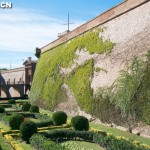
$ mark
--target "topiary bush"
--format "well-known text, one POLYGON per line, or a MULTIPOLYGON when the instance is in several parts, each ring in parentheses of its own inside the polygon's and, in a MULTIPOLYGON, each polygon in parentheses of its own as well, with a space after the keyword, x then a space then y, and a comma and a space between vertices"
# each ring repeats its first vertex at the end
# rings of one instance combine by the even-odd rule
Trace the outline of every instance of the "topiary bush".
POLYGON ((29 142, 30 137, 35 133, 37 133, 37 127, 35 123, 31 121, 25 121, 21 124, 20 129, 20 136, 22 139, 23 140, 29 142))
POLYGON ((24 103, 22 106, 22 110, 25 111, 29 111, 31 106, 32 105, 28 102, 24 103))
POLYGON ((0 107, 0 113, 5 113, 5 108, 1 106, 0 107))
POLYGON ((35 113, 39 113, 39 107, 35 105, 32 105, 30 108, 30 112, 35 113))
POLYGON ((16 103, 15 99, 11 99, 7 102, 9 102, 9 104, 15 104, 16 103))
POLYGON ((54 112, 52 116, 52 118, 54 125, 57 125, 55 126, 59 125, 66 124, 67 118, 67 114, 65 112, 61 111, 56 111, 58 112, 54 112))
POLYGON ((76 116, 72 118, 71 123, 72 127, 76 130, 82 131, 85 130, 89 130, 89 122, 87 118, 83 116, 76 116))
POLYGON ((19 129, 21 124, 24 120, 24 119, 23 115, 19 114, 12 114, 9 118, 9 126, 10 126, 12 130, 18 130, 19 129))

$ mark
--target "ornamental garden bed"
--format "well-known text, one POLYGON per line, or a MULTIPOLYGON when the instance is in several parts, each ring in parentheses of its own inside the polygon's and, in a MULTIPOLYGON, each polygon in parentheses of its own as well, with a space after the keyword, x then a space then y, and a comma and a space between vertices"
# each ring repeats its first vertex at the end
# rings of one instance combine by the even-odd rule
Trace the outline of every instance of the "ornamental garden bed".
MULTIPOLYGON (((0 114, 0 124, 1 130, 0 128, 1 135, 0 139, 5 140, 10 144, 13 149, 17 150, 21 150, 26 149, 24 150, 40 149, 49 150, 50 146, 54 148, 50 150, 60 150, 58 149, 67 150, 96 150, 100 149, 101 150, 105 149, 114 150, 118 149, 120 150, 124 149, 129 150, 150 150, 150 146, 148 144, 150 143, 150 139, 141 137, 121 131, 117 135, 117 129, 102 126, 94 124, 89 124, 88 120, 84 117, 80 116, 74 117, 76 119, 71 119, 70 116, 67 120, 67 115, 63 112, 60 111, 55 113, 50 112, 42 109, 39 113, 39 108, 35 106, 33 108, 27 101, 23 102, 19 99, 19 104, 16 102, 12 104, 8 103, 10 107, 5 108, 5 112, 0 114), (15 127, 10 125, 10 119, 15 113, 18 118, 19 115, 23 116, 19 119, 17 119, 12 123, 16 125, 15 127), (30 133, 27 128, 32 126, 31 133, 33 129, 33 125, 35 125, 37 129, 34 134, 30 135, 28 134, 22 135, 25 133, 30 133), (21 120, 22 117, 23 119, 18 128, 17 126, 18 120, 21 120), (29 124, 25 125, 25 128, 21 127, 24 122, 29 124), (32 107, 32 109, 29 109, 29 106, 32 107), (91 147, 86 145, 93 145, 91 147), (23 106, 25 103, 26 107, 23 106), (138 140, 139 141, 133 141, 138 140)), ((0 142, 2 149, 6 150, 5 145, 0 142)), ((10 147, 7 143, 6 146, 10 147)), ((7 103, 5 100, 5 106, 7 103)), ((4 102, 3 103, 4 106, 4 102)))

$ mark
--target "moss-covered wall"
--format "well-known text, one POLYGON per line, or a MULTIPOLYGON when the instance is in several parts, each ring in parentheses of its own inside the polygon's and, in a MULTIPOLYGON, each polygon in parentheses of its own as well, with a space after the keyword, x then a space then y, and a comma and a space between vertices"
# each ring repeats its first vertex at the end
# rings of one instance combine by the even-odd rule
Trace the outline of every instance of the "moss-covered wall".
MULTIPOLYGON (((55 109, 57 105, 63 102, 67 102, 68 97, 65 90, 62 86, 64 83, 71 91, 81 109, 99 118, 104 122, 113 123, 129 123, 129 118, 142 121, 149 124, 150 120, 149 113, 149 98, 145 96, 149 93, 149 86, 145 91, 145 88, 149 82, 143 82, 139 88, 133 74, 127 74, 131 79, 129 88, 128 85, 124 86, 116 91, 117 95, 113 93, 113 89, 112 85, 117 85, 118 81, 118 77, 120 77, 120 72, 122 69, 126 72, 128 71, 124 68, 132 61, 134 57, 141 58, 150 48, 150 23, 148 22, 150 9, 149 8, 150 3, 148 2, 111 20, 96 28, 82 34, 63 44, 56 46, 61 39, 67 39, 65 36, 53 43, 58 43, 51 49, 44 49, 45 52, 41 54, 41 57, 39 58, 31 89, 30 98, 31 102, 37 104, 41 107, 53 110, 55 109), (127 106, 130 106, 131 103, 133 105, 129 111, 127 106), (120 95, 126 96, 126 99, 120 97, 120 95), (135 94, 135 90, 139 91, 139 94, 135 94), (97 97, 94 94, 98 92, 100 92, 97 97), (131 92, 130 97, 126 91, 131 92), (136 98, 132 99, 133 94, 136 98), (100 87, 100 91, 96 90, 100 87), (145 95, 143 98, 143 92, 145 95), (139 110, 141 114, 138 114, 139 110)), ((142 63, 141 70, 143 69, 146 63, 142 63)), ((144 76, 148 79, 147 75, 144 76)))
POLYGON ((31 89, 30 100, 34 103, 41 104, 41 106, 50 109, 54 110, 53 109, 59 102, 63 102, 60 96, 61 92, 60 93, 61 87, 65 82, 67 84, 75 95, 77 101, 81 109, 87 111, 85 112, 90 112, 92 109, 92 99, 93 93, 90 85, 91 85, 92 78, 94 66, 94 63, 92 59, 79 66, 72 70, 70 74, 65 76, 60 74, 60 69, 61 67, 65 68, 70 67, 74 64, 74 59, 77 59, 78 55, 75 54, 76 50, 80 50, 84 48, 91 54, 95 53, 99 54, 104 53, 110 53, 114 45, 113 43, 108 40, 103 41, 103 40, 99 35, 100 32, 103 32, 103 30, 99 28, 100 29, 94 29, 87 32, 82 35, 75 38, 67 43, 65 43, 55 48, 48 51, 41 55, 40 60, 39 58, 31 89))

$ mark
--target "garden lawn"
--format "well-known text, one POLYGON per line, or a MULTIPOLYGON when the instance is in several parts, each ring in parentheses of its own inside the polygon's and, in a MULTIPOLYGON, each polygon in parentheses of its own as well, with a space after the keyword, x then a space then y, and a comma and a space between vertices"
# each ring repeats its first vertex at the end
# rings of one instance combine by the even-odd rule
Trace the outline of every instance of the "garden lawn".
POLYGON ((17 140, 18 144, 25 150, 36 150, 34 148, 29 145, 31 144, 26 144, 26 143, 20 140, 17 140))
POLYGON ((101 147, 97 144, 88 142, 80 141, 67 141, 63 143, 73 143, 71 142, 75 143, 79 144, 77 145, 84 146, 86 148, 94 150, 105 150, 105 149, 101 147))
POLYGON ((108 133, 110 133, 115 136, 120 136, 125 137, 132 140, 137 141, 139 141, 145 144, 150 145, 150 138, 146 138, 141 136, 138 136, 134 134, 127 132, 114 128, 101 125, 93 123, 90 123, 90 127, 100 130, 104 131, 108 133))

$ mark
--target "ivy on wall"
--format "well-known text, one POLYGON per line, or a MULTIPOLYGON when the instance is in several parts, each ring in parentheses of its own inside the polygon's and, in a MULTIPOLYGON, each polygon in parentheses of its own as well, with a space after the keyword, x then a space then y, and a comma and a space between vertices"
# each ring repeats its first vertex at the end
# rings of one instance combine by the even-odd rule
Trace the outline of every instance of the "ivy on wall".
POLYGON ((93 67, 93 60, 91 60, 83 65, 82 65, 77 68, 76 67, 76 72, 72 71, 68 76, 63 76, 59 73, 59 69, 62 67, 70 67, 73 63, 74 59, 78 57, 75 53, 76 50, 80 50, 84 47, 90 54, 95 53, 101 54, 102 53, 110 53, 114 45, 115 44, 109 41, 110 40, 103 41, 102 37, 99 37, 99 33, 104 31, 103 30, 99 28, 100 29, 96 28, 98 29, 91 30, 77 37, 76 37, 67 43, 65 43, 47 51, 40 56, 42 57, 39 58, 31 89, 30 95, 30 99, 32 103, 41 104, 42 107, 47 108, 52 110, 59 101, 62 101, 59 96, 61 87, 63 83, 67 83, 70 87, 71 89, 74 93, 80 107, 87 112, 89 112, 92 106, 92 101, 91 99, 92 95, 92 91, 90 85, 92 79, 93 67), (81 84, 81 86, 78 85, 81 84))
POLYGON ((81 66, 80 66, 69 74, 69 77, 66 82, 72 90, 76 97, 76 99, 81 109, 87 112, 91 112, 93 103, 92 98, 93 92, 91 88, 91 83, 93 72, 93 59, 92 59, 87 62, 86 62, 81 66))
POLYGON ((91 88, 91 83, 94 71, 98 72, 103 71, 107 72, 109 70, 105 70, 102 68, 94 68, 94 63, 93 59, 86 61, 83 65, 79 66, 72 70, 72 72, 65 76, 60 74, 60 69, 61 67, 65 68, 70 67, 73 65, 75 59, 78 57, 75 53, 76 50, 86 49, 90 54, 96 53, 100 54, 105 53, 110 53, 114 45, 115 44, 108 40, 104 41, 98 34, 104 30, 99 29, 95 29, 87 32, 75 38, 68 42, 49 50, 42 54, 38 61, 34 78, 31 89, 30 95, 30 99, 31 103, 37 104, 44 108, 48 109, 53 110, 56 105, 61 102, 66 101, 67 96, 62 88, 62 86, 64 83, 68 85, 71 90, 74 94, 80 108, 86 112, 90 113, 106 122, 110 123, 115 122, 115 123, 120 122, 126 121, 129 116, 134 116, 150 125, 150 108, 150 70, 149 66, 150 62, 150 55, 148 52, 147 59, 144 60, 135 58, 132 63, 128 68, 128 69, 121 72, 120 76, 117 80, 114 87, 110 87, 111 91, 108 92, 108 97, 102 96, 101 94, 97 97, 93 97, 93 92, 91 88))

